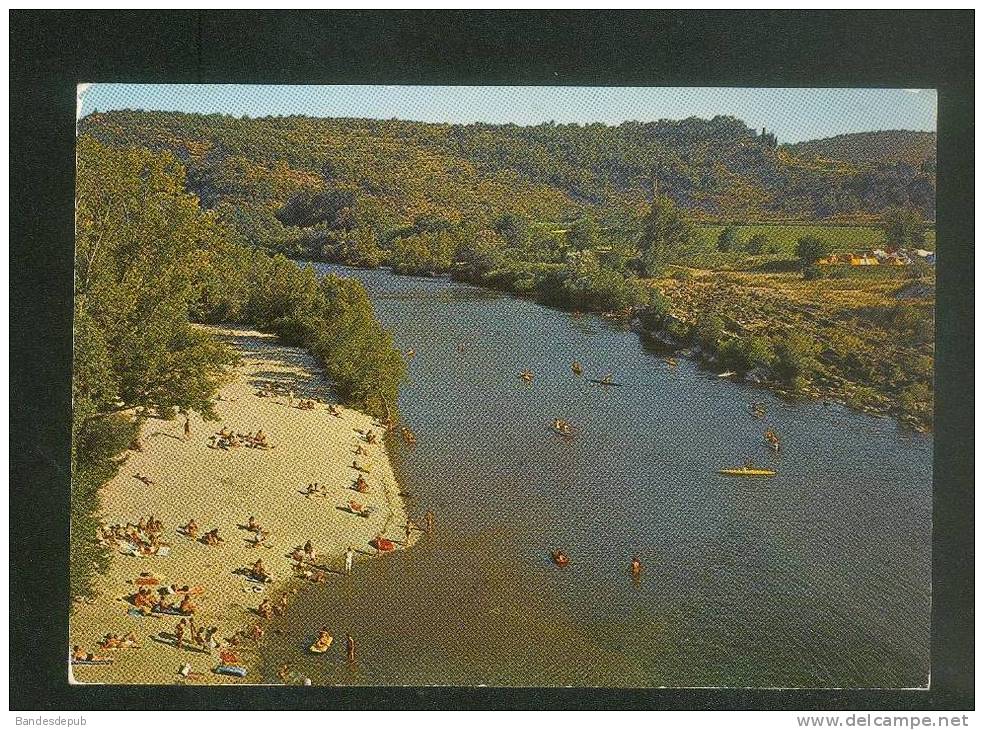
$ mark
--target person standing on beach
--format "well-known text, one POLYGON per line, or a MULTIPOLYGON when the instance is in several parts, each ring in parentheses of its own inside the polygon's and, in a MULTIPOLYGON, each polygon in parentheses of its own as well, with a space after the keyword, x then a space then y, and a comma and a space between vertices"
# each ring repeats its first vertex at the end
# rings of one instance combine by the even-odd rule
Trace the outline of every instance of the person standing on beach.
POLYGON ((409 545, 412 532, 413 528, 411 523, 408 518, 405 528, 405 545, 409 545))
POLYGON ((347 658, 349 663, 355 663, 355 640, 350 634, 346 634, 346 648, 347 658))
POLYGON ((175 644, 177 649, 181 650, 183 647, 183 643, 186 627, 186 621, 183 617, 178 623, 175 629, 175 638, 176 636, 175 644))
POLYGON ((190 415, 186 413, 185 416, 185 421, 183 429, 184 435, 184 440, 188 440, 191 434, 190 419, 190 415))
POLYGON ((434 513, 430 510, 428 510, 425 515, 426 525, 426 531, 429 536, 433 534, 434 524, 434 513))
POLYGON ((354 552, 352 548, 348 547, 345 554, 345 574, 351 574, 352 570, 353 563, 354 557, 354 552))

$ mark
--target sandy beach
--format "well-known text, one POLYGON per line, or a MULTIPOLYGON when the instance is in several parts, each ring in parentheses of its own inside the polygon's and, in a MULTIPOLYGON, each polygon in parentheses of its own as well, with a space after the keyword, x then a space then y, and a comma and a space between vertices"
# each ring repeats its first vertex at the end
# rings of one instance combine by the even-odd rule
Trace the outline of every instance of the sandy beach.
MULTIPOLYGON (((115 547, 109 570, 95 579, 96 598, 75 604, 71 617, 69 645, 112 658, 112 664, 71 666, 74 683, 258 683, 254 638, 241 638, 231 647, 227 641, 240 631, 268 624, 255 610, 265 598, 276 603, 304 578, 297 577, 290 553, 310 539, 317 554, 313 563, 328 581, 359 580, 359 562, 378 553, 369 543, 380 534, 396 543, 396 549, 407 547, 405 529, 408 519, 384 444, 382 426, 366 414, 338 406, 338 416, 327 410, 333 395, 314 358, 304 350, 283 346, 276 337, 249 330, 209 327, 241 354, 231 382, 222 388, 216 408, 220 421, 210 423, 192 415, 188 439, 184 435, 184 419, 146 421, 141 432, 141 451, 131 451, 119 472, 101 491, 101 520, 108 525, 134 523, 151 514, 163 523, 163 540, 171 546, 168 555, 132 556, 115 547), (220 652, 176 647, 160 634, 173 634, 180 615, 135 615, 127 598, 135 592, 142 572, 160 578, 160 586, 201 586, 202 592, 193 596, 196 625, 219 628, 214 638, 237 654, 250 673, 244 678, 215 674, 220 652), (210 446, 210 437, 224 427, 243 434, 264 430, 270 449, 210 446), (194 518, 204 533, 217 527, 224 542, 213 547, 179 533, 177 528, 194 518), (106 633, 134 634, 141 647, 104 651, 97 645, 106 633), (261 559, 275 580, 263 585, 237 572, 261 559), (258 547, 251 544, 255 534, 243 528, 251 516, 270 534, 258 547), (368 491, 361 494, 351 488, 359 474, 352 462, 367 470, 368 491), (349 546, 357 553, 353 574, 344 575, 344 553, 349 546), (348 511, 350 500, 370 509, 368 518, 348 511), (327 489, 317 496, 303 494, 306 485, 316 482, 327 489), (265 383, 274 383, 279 394, 264 398, 258 394, 265 383), (311 411, 297 407, 301 398, 321 399, 311 411), (378 443, 368 445, 363 434, 373 431, 378 443), (192 667, 186 678, 178 674, 185 662, 192 667), (357 456, 359 445, 369 453, 357 456)), ((337 635, 329 652, 344 654, 344 635, 337 635)), ((332 616, 325 615, 324 624, 332 632, 332 616)))

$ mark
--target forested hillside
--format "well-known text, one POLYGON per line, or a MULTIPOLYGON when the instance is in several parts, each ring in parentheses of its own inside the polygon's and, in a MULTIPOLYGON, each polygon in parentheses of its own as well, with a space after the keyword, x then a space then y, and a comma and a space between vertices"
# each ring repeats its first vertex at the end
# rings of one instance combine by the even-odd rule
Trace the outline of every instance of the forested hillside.
POLYGON ((91 114, 80 123, 80 131, 110 146, 138 146, 173 152, 187 167, 189 190, 258 243, 280 248, 301 229, 320 224, 328 228, 350 230, 367 221, 379 232, 430 215, 456 222, 471 218, 485 223, 504 213, 515 213, 532 221, 566 221, 590 212, 601 218, 637 208, 652 198, 654 186, 684 209, 690 220, 744 222, 833 218, 843 221, 872 221, 890 207, 917 207, 927 220, 935 217, 935 171, 924 166, 900 165, 883 154, 878 162, 850 157, 801 155, 797 147, 777 147, 774 135, 756 132, 734 117, 604 125, 456 125, 387 120, 269 117, 257 119, 161 112, 116 111, 91 114))
MULTIPOLYGON (((897 267, 821 267, 816 263, 838 250, 935 248, 935 171, 892 157, 890 145, 869 143, 868 157, 805 156, 731 117, 618 125, 449 125, 396 121, 286 117, 256 119, 150 112, 92 114, 81 122, 81 149, 142 151, 181 164, 186 191, 197 198, 221 240, 251 243, 259 258, 239 261, 251 247, 235 246, 221 258, 236 275, 202 292, 210 315, 224 320, 243 316, 316 351, 323 345, 347 399, 377 412, 393 400, 402 371, 385 334, 378 332, 363 291, 350 293, 361 315, 355 327, 371 358, 348 351, 320 335, 348 321, 332 308, 348 300, 338 283, 325 292, 281 258, 273 265, 262 249, 301 259, 318 259, 363 267, 388 265, 399 274, 443 275, 528 296, 552 306, 636 317, 677 346, 699 352, 707 365, 747 374, 791 391, 836 398, 927 426, 932 419, 933 266, 921 260, 897 267), (277 285, 263 289, 258 316, 237 292, 252 291, 272 273, 277 285), (815 352, 812 345, 848 331, 860 333, 828 351, 815 352), (763 301, 759 293, 785 287, 784 295, 763 301), (918 283, 917 302, 898 299, 918 283), (891 343, 902 343, 898 358, 885 358, 891 343), (317 318, 294 316, 312 310, 317 318)), ((835 145, 820 152, 839 154, 835 145)))
POLYGON ((873 168, 894 166, 900 163, 909 167, 906 173, 917 180, 920 174, 935 175, 936 163, 936 134, 931 132, 920 132, 901 130, 855 133, 788 145, 784 148, 801 159, 823 158, 842 161, 856 166, 873 168))

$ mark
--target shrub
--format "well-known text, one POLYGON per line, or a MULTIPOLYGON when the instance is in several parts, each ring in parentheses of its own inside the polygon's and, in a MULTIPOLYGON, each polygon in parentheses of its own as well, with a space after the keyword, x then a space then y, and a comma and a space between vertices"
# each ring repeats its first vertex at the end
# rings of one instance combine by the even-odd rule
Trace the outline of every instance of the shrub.
POLYGON ((744 338, 734 338, 727 341, 721 346, 718 355, 722 366, 743 373, 758 367, 771 367, 774 357, 772 347, 767 339, 759 336, 751 336, 744 338))
POLYGON ((727 226, 720 233, 717 240, 717 249, 722 252, 730 252, 738 250, 740 246, 740 242, 737 229, 732 226, 727 226))
POLYGON ((785 382, 799 389, 803 387, 808 379, 815 373, 819 366, 816 357, 819 348, 813 340, 799 332, 792 332, 781 337, 775 347, 775 361, 774 370, 776 375, 785 382))
POLYGON ((815 236, 804 236, 799 239, 797 245, 796 254, 804 267, 814 264, 819 259, 828 256, 832 253, 832 246, 827 242, 815 236))
POLYGON ((713 313, 699 318, 693 327, 692 334, 694 341, 704 349, 711 352, 716 352, 724 335, 724 327, 722 319, 713 313))
POLYGON ((804 268, 802 272, 803 278, 807 280, 816 280, 824 277, 824 272, 819 266, 813 265, 809 265, 804 268))

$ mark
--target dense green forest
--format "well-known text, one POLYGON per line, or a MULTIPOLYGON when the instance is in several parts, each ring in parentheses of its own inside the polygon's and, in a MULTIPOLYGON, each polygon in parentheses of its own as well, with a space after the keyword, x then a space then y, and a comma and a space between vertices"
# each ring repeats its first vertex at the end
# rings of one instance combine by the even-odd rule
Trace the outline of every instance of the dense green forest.
POLYGON ((916 171, 930 175, 936 174, 936 134, 932 132, 920 132, 901 130, 844 134, 829 138, 808 141, 784 146, 784 148, 799 158, 807 160, 818 158, 843 161, 859 167, 877 168, 904 165, 910 168, 905 173, 916 179, 916 171))
POLYGON ((214 208, 260 244, 281 247, 309 243, 318 226, 338 232, 366 224, 378 230, 411 223, 418 218, 436 216, 454 223, 469 219, 487 222, 510 212, 534 221, 555 223, 590 214, 597 218, 645 205, 657 190, 685 210, 692 221, 752 222, 827 219, 871 221, 893 207, 915 206, 928 221, 935 217, 935 168, 928 164, 911 165, 883 156, 877 163, 842 157, 797 156, 795 147, 778 147, 773 134, 759 133, 732 117, 624 124, 456 125, 389 120, 270 117, 255 119, 162 112, 118 111, 91 114, 80 122, 80 131, 112 146, 139 146, 172 152, 188 168, 188 185, 207 208, 214 208))
POLYGON ((105 565, 106 556, 93 542, 98 488, 116 473, 120 453, 133 443, 140 421, 148 417, 167 418, 191 412, 214 418, 213 399, 235 360, 234 354, 194 322, 238 322, 276 333, 290 343, 306 347, 320 358, 342 401, 380 416, 393 410, 405 366, 388 333, 379 325, 363 287, 353 280, 331 277, 322 279, 288 259, 248 245, 213 212, 202 208, 196 196, 187 190, 184 167, 173 155, 140 148, 109 148, 85 136, 78 143, 73 389, 72 594, 85 593, 89 574, 105 565))

